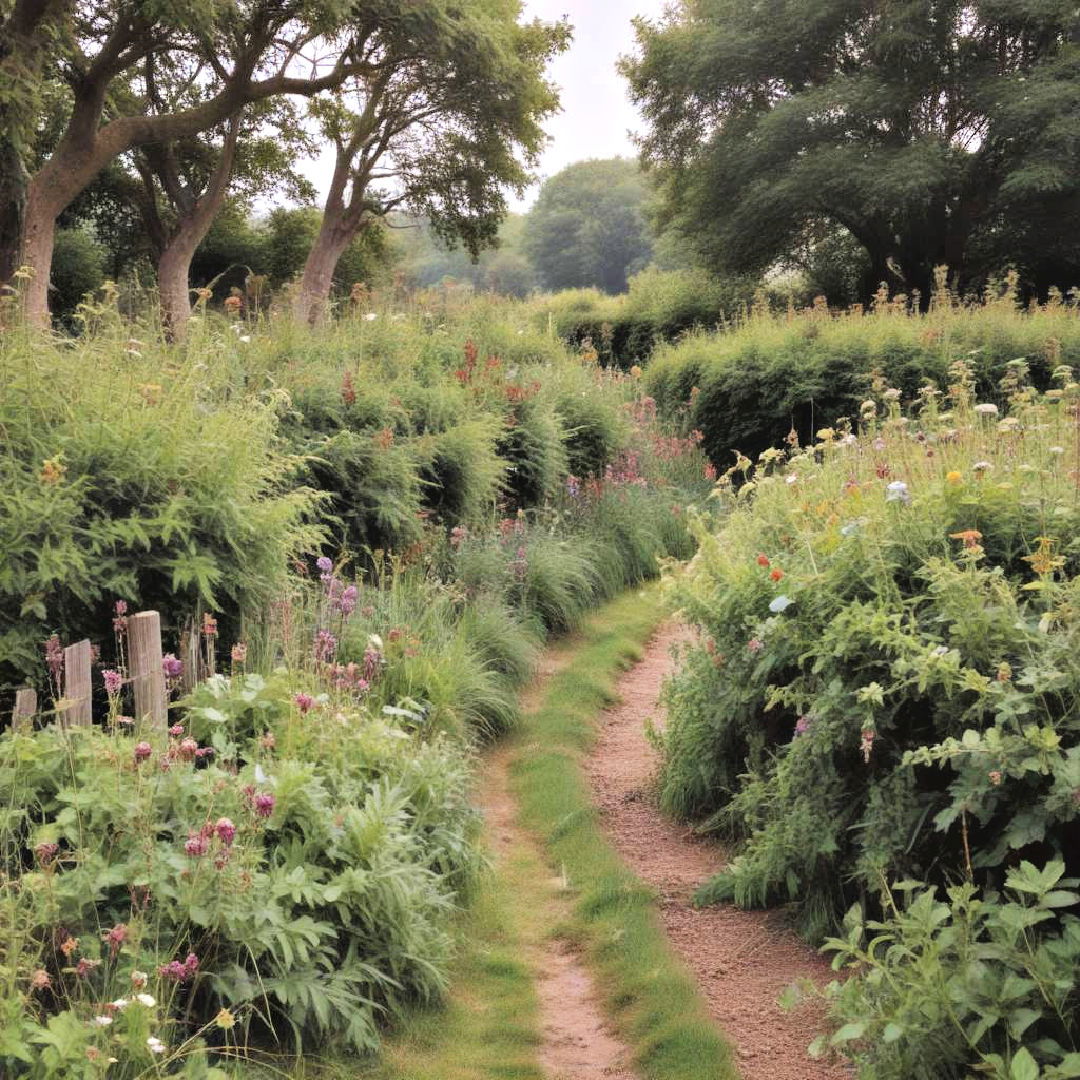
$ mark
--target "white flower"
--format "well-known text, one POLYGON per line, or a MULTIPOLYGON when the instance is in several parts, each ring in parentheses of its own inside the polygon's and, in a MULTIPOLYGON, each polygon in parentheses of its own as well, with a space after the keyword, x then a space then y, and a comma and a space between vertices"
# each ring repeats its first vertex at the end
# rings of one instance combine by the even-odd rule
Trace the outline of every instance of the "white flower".
POLYGON ((118 1010, 122 1010, 129 1004, 129 1000, 125 998, 119 998, 111 1003, 112 1007, 118 1010))
POLYGON ((907 503, 911 501, 911 497, 908 491, 908 485, 902 481, 893 481, 887 485, 886 502, 900 502, 907 503))
POLYGON ((997 415, 999 410, 996 404, 990 403, 979 403, 974 406, 974 411, 980 415, 989 416, 997 415))
POLYGON ((131 980, 132 984, 136 989, 140 989, 146 986, 148 981, 148 977, 147 973, 138 970, 134 970, 131 975, 131 980))
POLYGON ((134 999, 142 1005, 148 1008, 153 1008, 156 1004, 156 999, 151 995, 144 993, 135 995, 134 999))
POLYGON ((110 1026, 113 1022, 113 1017, 106 1015, 98 1015, 93 1018, 93 1023, 100 1027, 105 1027, 110 1026))
POLYGON ((368 312, 363 315, 363 320, 370 322, 375 321, 378 317, 378 313, 372 312, 368 312))
POLYGON ((240 335, 238 340, 243 343, 251 343, 251 335, 240 335))
POLYGON ((980 461, 973 464, 972 469, 976 472, 983 472, 992 469, 993 467, 992 463, 988 461, 980 461))
POLYGON ((786 477, 785 481, 788 485, 792 485, 798 482, 798 477, 792 474, 786 477))
POLYGON ((166 1046, 161 1040, 153 1036, 149 1036, 146 1041, 148 1047, 153 1054, 163 1054, 166 1050, 166 1046))
POLYGON ((1048 448, 1048 452, 1052 454, 1059 455, 1064 453, 1064 447, 1060 446, 1052 446, 1048 448))

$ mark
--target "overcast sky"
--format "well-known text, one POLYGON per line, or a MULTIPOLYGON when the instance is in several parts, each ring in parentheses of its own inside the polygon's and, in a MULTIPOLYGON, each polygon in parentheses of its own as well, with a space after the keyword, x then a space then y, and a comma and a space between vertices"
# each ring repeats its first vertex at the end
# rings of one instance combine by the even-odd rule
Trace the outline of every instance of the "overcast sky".
MULTIPOLYGON (((634 155, 636 151, 629 134, 640 127, 639 117, 628 96, 626 84, 616 70, 617 58, 633 50, 634 36, 631 20, 635 15, 659 16, 667 0, 525 0, 525 17, 552 21, 566 16, 575 30, 570 48, 551 65, 550 78, 561 90, 562 112, 548 120, 545 126, 551 138, 539 168, 541 178, 551 176, 572 162, 590 158, 634 155)), ((320 197, 326 194, 333 163, 332 154, 325 154, 319 159, 302 164, 301 169, 318 186, 320 197)), ((513 203, 514 210, 525 210, 536 198, 535 184, 522 201, 513 203)))
MULTIPOLYGON (((549 75, 561 89, 563 111, 546 123, 551 139, 540 168, 541 176, 548 177, 578 159, 632 156, 636 153, 629 133, 640 129, 640 119, 629 99, 626 84, 616 70, 617 58, 633 50, 634 36, 631 20, 635 15, 659 16, 667 0, 525 0, 526 17, 553 20, 566 16, 574 29, 574 39, 570 49, 553 63, 549 75)), ((535 187, 527 194, 526 205, 535 198, 535 187)))

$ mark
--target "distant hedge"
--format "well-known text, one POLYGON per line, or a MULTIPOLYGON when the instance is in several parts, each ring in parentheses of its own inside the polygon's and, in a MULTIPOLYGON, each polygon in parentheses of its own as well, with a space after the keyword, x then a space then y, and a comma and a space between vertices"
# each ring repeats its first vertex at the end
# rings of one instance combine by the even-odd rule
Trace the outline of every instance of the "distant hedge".
POLYGON ((860 404, 868 395, 875 372, 910 399, 929 378, 943 388, 949 383, 949 365, 960 358, 972 362, 984 400, 996 400, 1007 363, 1023 357, 1029 364, 1034 385, 1047 388, 1052 372, 1063 363, 1080 369, 1080 306, 1060 299, 1042 307, 1022 310, 1007 296, 973 306, 940 306, 929 314, 912 313, 901 305, 885 305, 872 315, 853 312, 837 316, 822 308, 791 315, 756 315, 728 332, 691 334, 676 344, 660 346, 645 373, 646 385, 663 415, 683 417, 687 426, 703 432, 705 449, 715 465, 731 465, 733 449, 751 456, 780 443, 794 426, 803 442, 842 416, 857 418, 860 404))

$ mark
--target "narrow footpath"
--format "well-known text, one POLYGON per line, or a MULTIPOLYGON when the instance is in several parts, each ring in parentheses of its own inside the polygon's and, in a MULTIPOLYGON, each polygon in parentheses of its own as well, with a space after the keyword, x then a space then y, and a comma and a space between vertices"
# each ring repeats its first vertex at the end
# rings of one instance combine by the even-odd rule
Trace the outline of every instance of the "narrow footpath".
POLYGON ((853 1076, 846 1066, 812 1060, 806 1056, 807 1045, 824 1026, 821 1006, 805 1004, 791 1012, 778 1005, 778 997, 793 983, 806 977, 821 986, 833 976, 826 961, 796 938, 778 913, 740 910, 727 905, 698 909, 690 904, 694 889, 724 865, 723 849, 660 815, 651 790, 659 764, 657 752, 644 734, 647 720, 662 728, 663 718, 658 699, 664 681, 674 668, 673 647, 690 639, 688 629, 668 624, 652 638, 641 661, 623 676, 618 685, 619 703, 603 715, 597 742, 584 765, 605 834, 629 868, 658 893, 658 916, 671 944, 695 978, 711 1014, 732 1043, 743 1080, 839 1080, 853 1076))

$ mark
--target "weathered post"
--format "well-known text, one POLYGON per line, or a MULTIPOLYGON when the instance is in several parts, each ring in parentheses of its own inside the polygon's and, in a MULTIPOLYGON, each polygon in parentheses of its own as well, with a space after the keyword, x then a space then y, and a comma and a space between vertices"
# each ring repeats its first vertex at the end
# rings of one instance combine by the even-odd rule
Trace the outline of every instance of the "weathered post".
POLYGON ((90 641, 85 639, 64 649, 64 701, 66 707, 59 717, 59 721, 62 726, 77 725, 86 726, 92 722, 92 651, 90 641))
POLYGON ((31 730, 32 718, 37 714, 37 694, 33 688, 23 688, 16 691, 15 705, 12 718, 12 725, 14 730, 20 732, 27 732, 31 730))
POLYGON ((156 725, 165 726, 167 718, 167 706, 162 659, 160 617, 157 612, 139 612, 129 619, 129 646, 130 680, 133 688, 136 719, 141 720, 148 717, 156 725))

